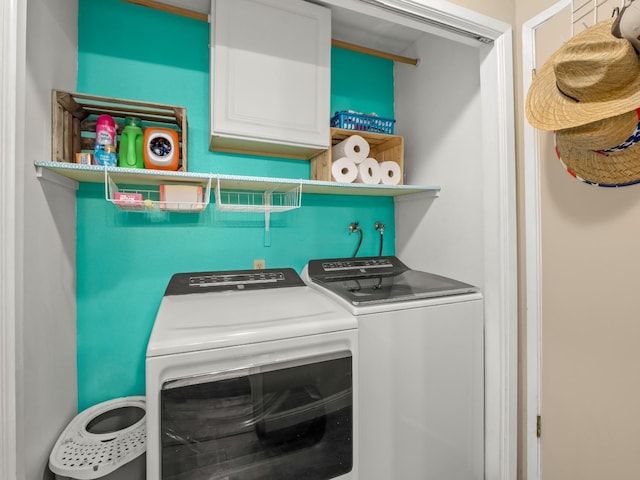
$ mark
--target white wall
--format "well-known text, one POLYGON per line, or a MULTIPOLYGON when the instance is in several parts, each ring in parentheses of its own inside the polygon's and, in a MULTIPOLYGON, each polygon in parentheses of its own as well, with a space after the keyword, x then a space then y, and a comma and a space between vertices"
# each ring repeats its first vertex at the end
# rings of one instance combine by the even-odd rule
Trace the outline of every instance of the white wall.
POLYGON ((34 160, 47 160, 51 158, 51 88, 75 90, 77 74, 77 34, 78 2, 66 0, 27 0, 26 81, 17 94, 24 94, 24 158, 19 158, 18 181, 22 180, 23 204, 17 207, 25 211, 19 218, 24 222, 17 253, 23 265, 23 277, 17 294, 23 298, 18 323, 21 327, 22 375, 23 422, 24 468, 26 480, 39 480, 46 477, 48 456, 59 434, 76 412, 77 404, 75 294, 75 191, 52 182, 38 180, 33 165, 34 160))
POLYGON ((440 195, 425 208, 425 200, 420 198, 398 198, 396 233, 397 254, 413 268, 433 272, 484 287, 484 259, 483 158, 482 145, 480 65, 478 48, 426 34, 414 46, 416 50, 404 53, 422 59, 417 67, 396 63, 395 74, 397 132, 405 137, 405 183, 415 185, 441 185, 440 195))

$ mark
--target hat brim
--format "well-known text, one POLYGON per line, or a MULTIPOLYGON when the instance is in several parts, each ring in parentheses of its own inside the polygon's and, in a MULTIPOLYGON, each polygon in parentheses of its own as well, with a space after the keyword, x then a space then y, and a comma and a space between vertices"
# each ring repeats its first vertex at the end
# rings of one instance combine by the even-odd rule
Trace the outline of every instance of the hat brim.
MULTIPOLYGON (((559 49, 549 58, 535 76, 527 94, 526 104, 526 113, 529 123, 535 128, 552 131, 575 127, 621 114, 640 106, 640 73, 622 90, 615 92, 615 97, 607 101, 580 103, 561 94, 557 87, 554 69, 554 62, 560 53, 559 49)), ((569 42, 616 38, 611 35, 612 18, 581 32, 570 39, 569 42)))
POLYGON ((556 154, 571 175, 584 182, 604 187, 620 187, 640 183, 640 142, 624 150, 606 155, 589 150, 577 148, 566 138, 562 134, 556 133, 556 154))

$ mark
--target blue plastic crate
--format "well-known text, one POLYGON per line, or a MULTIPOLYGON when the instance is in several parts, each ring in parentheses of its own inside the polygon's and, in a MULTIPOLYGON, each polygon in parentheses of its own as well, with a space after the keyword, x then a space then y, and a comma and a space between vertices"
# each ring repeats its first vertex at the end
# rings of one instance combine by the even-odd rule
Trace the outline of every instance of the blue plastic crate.
POLYGON ((344 111, 342 112, 338 112, 331 118, 330 127, 339 128, 350 130, 387 134, 393 134, 395 121, 394 119, 388 119, 376 116, 358 114, 344 111))

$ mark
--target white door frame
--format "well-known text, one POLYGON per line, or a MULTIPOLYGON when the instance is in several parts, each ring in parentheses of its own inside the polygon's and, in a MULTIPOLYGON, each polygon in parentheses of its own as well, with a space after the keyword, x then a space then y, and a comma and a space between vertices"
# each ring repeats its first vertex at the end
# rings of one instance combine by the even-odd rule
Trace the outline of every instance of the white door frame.
MULTIPOLYGON (((537 480, 541 478, 540 440, 537 436, 537 417, 541 411, 540 395, 541 335, 541 243, 539 159, 537 132, 524 117, 523 126, 524 155, 525 249, 526 281, 526 343, 527 347, 526 368, 527 407, 526 422, 526 460, 528 480, 537 480)), ((523 95, 525 99, 531 83, 536 58, 535 43, 535 30, 559 12, 571 5, 572 0, 561 0, 522 25, 522 61, 523 95)))
POLYGON ((0 17, 2 25, 0 33, 0 107, 0 280, 0 479, 16 479, 23 475, 21 465, 23 456, 18 441, 21 424, 17 394, 20 379, 17 371, 19 350, 16 291, 17 265, 16 232, 20 222, 16 215, 17 194, 18 196, 16 166, 18 150, 17 146, 18 118, 18 92, 24 90, 19 87, 18 77, 22 77, 19 65, 23 61, 20 53, 24 47, 26 9, 24 0, 0 0, 0 17))

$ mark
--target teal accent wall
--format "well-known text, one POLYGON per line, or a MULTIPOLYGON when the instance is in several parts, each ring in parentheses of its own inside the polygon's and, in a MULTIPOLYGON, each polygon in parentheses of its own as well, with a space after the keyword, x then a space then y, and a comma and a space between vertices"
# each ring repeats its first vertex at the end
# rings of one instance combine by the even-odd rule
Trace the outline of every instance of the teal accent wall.
MULTIPOLYGON (((178 272, 253 268, 253 259, 265 259, 267 267, 294 267, 299 273, 309 258, 348 257, 354 253, 359 235, 349 233, 348 224, 358 220, 365 234, 358 256, 378 255, 379 237, 373 226, 377 220, 386 224, 383 254, 394 254, 394 206, 392 198, 303 194, 301 209, 271 215, 270 246, 266 246, 263 214, 218 212, 213 203, 202 213, 122 212, 105 200, 104 185, 82 183, 77 194, 77 313, 78 411, 116 397, 145 394, 145 351, 157 310, 169 277, 178 272)), ((209 24, 115 0, 79 0, 78 91, 98 95, 186 106, 189 125, 189 171, 288 178, 309 178, 309 162, 304 161, 215 153, 208 151, 209 65, 209 24)), ((393 117, 393 64, 389 61, 336 48, 332 49, 332 110, 349 109, 393 117)))
POLYGON ((343 110, 351 110, 362 113, 369 114, 374 113, 383 118, 394 118, 394 89, 393 62, 369 55, 364 55, 348 50, 332 47, 332 54, 331 115, 343 110))

